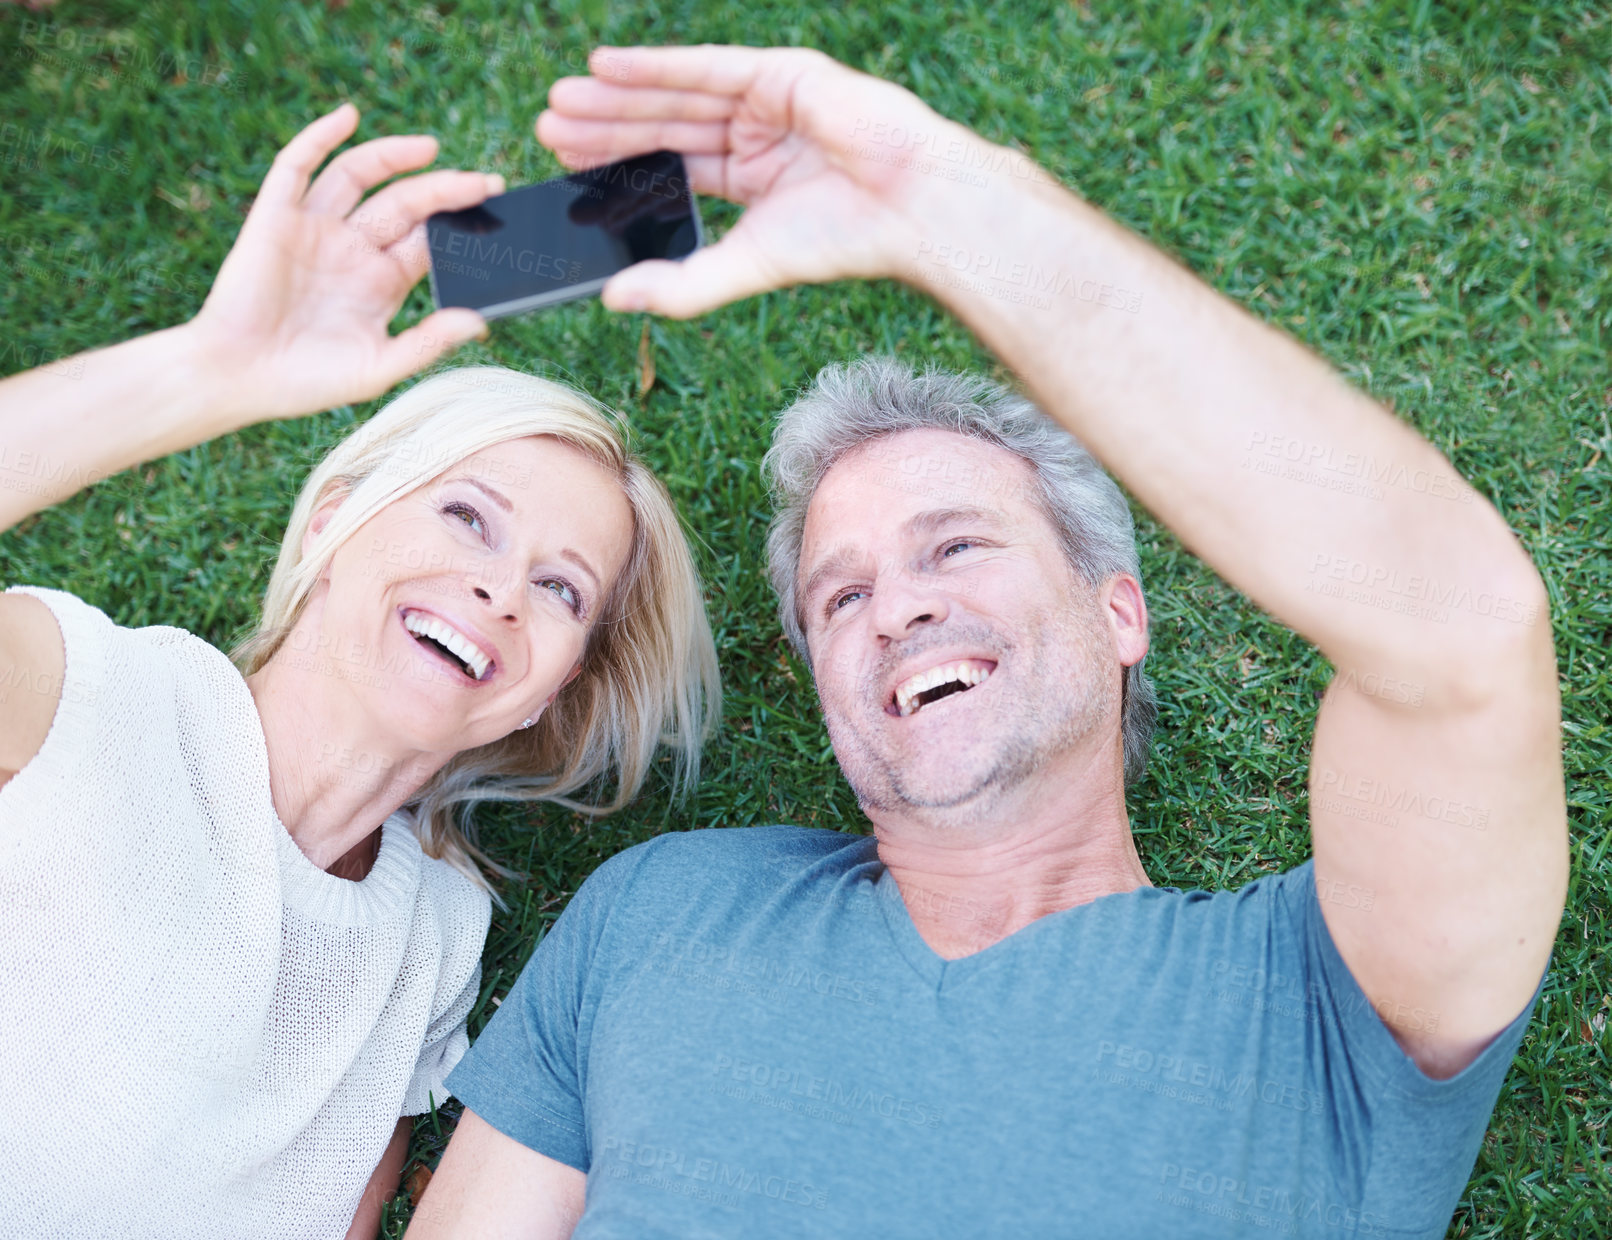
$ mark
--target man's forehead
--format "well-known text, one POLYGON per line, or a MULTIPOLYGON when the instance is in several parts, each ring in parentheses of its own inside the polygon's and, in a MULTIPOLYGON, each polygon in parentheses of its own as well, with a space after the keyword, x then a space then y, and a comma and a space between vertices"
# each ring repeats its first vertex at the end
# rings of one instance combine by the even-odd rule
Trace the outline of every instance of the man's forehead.
POLYGON ((826 471, 813 494, 807 513, 806 542, 835 541, 854 530, 873 534, 909 524, 916 515, 929 511, 972 510, 1012 519, 1034 502, 1034 473, 1028 463, 1008 449, 959 432, 926 427, 877 437, 846 453, 826 471))

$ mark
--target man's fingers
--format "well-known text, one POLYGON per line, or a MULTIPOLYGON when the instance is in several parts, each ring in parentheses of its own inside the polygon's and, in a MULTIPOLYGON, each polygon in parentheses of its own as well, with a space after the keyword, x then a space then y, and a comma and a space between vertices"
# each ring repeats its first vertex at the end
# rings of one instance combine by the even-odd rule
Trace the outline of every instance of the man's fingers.
POLYGON ((700 154, 684 154, 683 159, 691 187, 696 194, 729 198, 734 201, 743 201, 730 195, 726 170, 728 158, 724 155, 700 154))
POLYGON ((331 152, 354 132, 360 117, 356 106, 347 102, 309 124, 278 152, 260 188, 255 205, 296 205, 302 201, 312 174, 331 152))
POLYGON ((569 167, 580 167, 664 149, 682 152, 722 154, 728 149, 728 126, 726 122, 639 120, 595 120, 572 117, 546 110, 539 115, 535 128, 536 137, 569 167))
POLYGON ((674 318, 689 318, 740 299, 777 288, 781 282, 776 275, 768 271, 742 239, 731 234, 718 244, 698 250, 681 261, 653 260, 638 263, 615 275, 604 287, 600 295, 607 308, 620 311, 646 311, 674 318))
POLYGON ((693 91, 622 87, 604 79, 592 77, 565 77, 556 81, 549 90, 549 106, 556 114, 578 118, 625 120, 645 119, 695 121, 727 121, 739 103, 734 96, 693 91))
POLYGON ((344 216, 375 186, 399 173, 420 168, 430 163, 437 156, 438 142, 432 135, 394 135, 371 140, 341 153, 318 175, 303 202, 304 207, 313 212, 344 216))
POLYGON ((767 61, 790 55, 810 49, 761 49, 735 46, 701 45, 684 47, 596 47, 589 57, 588 70, 596 77, 628 87, 656 87, 730 95, 744 95, 765 69, 767 61))
POLYGON ((430 215, 440 211, 458 210, 477 205, 488 197, 505 191, 502 175, 452 170, 438 170, 403 179, 390 185, 362 203, 346 219, 375 248, 384 249, 408 235, 430 215))

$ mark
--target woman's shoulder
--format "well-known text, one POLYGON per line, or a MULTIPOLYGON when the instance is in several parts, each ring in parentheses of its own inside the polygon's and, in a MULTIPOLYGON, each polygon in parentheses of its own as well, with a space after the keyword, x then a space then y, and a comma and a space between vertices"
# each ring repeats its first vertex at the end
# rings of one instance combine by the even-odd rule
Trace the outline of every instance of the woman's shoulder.
POLYGON ((484 935, 490 922, 491 898, 487 890, 449 862, 428 855, 421 851, 419 872, 421 896, 437 911, 439 919, 456 930, 478 929, 484 935))
POLYGON ((69 662, 77 655, 81 660, 93 652, 131 657, 143 651, 153 653, 173 651, 187 657, 190 662, 217 667, 220 663, 232 668, 227 655, 209 642, 184 628, 168 624, 126 625, 118 623, 101 607, 67 590, 33 585, 12 585, 5 592, 31 595, 49 607, 61 630, 69 662))

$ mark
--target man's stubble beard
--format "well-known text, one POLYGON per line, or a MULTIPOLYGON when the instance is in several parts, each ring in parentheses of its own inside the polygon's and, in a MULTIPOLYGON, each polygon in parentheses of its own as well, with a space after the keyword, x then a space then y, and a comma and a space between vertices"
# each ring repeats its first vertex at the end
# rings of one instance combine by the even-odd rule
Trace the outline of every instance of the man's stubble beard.
MULTIPOLYGON (((946 820, 990 818, 992 806, 1043 770, 1052 760, 1084 743, 1102 725, 1109 710, 1105 701, 1117 663, 1100 622, 1084 597, 1025 628, 1039 640, 1004 648, 992 630, 966 624, 938 629, 936 639, 899 655, 902 660, 924 649, 968 640, 974 633, 990 633, 1012 680, 998 685, 993 709, 974 721, 970 751, 985 747, 988 757, 966 761, 952 744, 944 754, 922 754, 905 761, 879 748, 855 729, 842 729, 825 705, 825 720, 838 763, 865 812, 941 811, 946 820)), ((868 711, 869 703, 856 702, 854 710, 868 711)))

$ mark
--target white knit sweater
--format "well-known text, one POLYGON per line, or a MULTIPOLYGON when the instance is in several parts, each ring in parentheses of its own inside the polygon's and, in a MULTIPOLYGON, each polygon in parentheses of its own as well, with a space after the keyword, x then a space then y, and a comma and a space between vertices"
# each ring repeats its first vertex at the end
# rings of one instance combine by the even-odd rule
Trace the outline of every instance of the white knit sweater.
POLYGON ((67 653, 60 700, 43 747, 0 791, 0 1025, 9 1054, 7 1118, 0 1125, 0 1234, 33 1237, 342 1237, 398 1118, 445 1099, 442 1080, 466 1049, 465 1017, 477 996, 489 898, 449 865, 424 856, 402 812, 385 822, 378 859, 361 883, 322 872, 300 852, 272 808, 265 738, 248 685, 223 652, 175 626, 124 628, 69 592, 14 586, 43 600, 57 617, 67 653))

